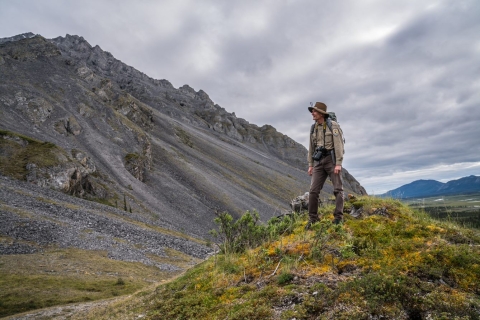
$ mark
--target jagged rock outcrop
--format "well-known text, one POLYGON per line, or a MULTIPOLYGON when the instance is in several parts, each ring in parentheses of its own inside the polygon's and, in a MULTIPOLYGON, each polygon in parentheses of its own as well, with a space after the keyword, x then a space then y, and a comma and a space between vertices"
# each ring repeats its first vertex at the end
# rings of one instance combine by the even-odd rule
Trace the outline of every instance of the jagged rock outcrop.
POLYGON ((94 175, 98 175, 95 165, 91 159, 84 153, 78 150, 72 149, 70 154, 50 143, 47 143, 24 137, 15 134, 7 131, 0 131, 0 163, 1 173, 9 175, 42 187, 55 189, 76 196, 83 197, 89 199, 105 199, 110 195, 94 175))
POLYGON ((36 35, 31 32, 27 32, 29 33, 25 33, 13 36, 12 37, 0 38, 0 44, 6 43, 7 42, 11 42, 20 40, 25 39, 36 37, 38 35, 36 35))
POLYGON ((7 38, 10 40, 3 40, 0 44, 4 44, 4 48, 3 53, 6 57, 11 58, 15 60, 26 61, 33 60, 41 58, 46 58, 61 55, 60 50, 55 46, 50 44, 47 39, 40 36, 30 36, 31 34, 25 37, 21 36, 19 37, 7 38), (15 45, 8 45, 12 43, 15 45), (17 38, 19 40, 14 40, 17 38))
POLYGON ((52 40, 67 55, 79 66, 78 70, 86 78, 94 79, 95 74, 106 76, 116 75, 114 79, 117 83, 120 89, 124 90, 147 104, 160 104, 160 110, 173 117, 194 125, 211 129, 243 143, 248 143, 260 150, 271 153, 290 164, 300 168, 304 168, 307 152, 304 147, 290 138, 278 132, 270 124, 259 127, 239 118, 213 102, 203 90, 196 91, 187 84, 176 90, 167 80, 155 80, 115 59, 110 53, 101 50, 98 46, 92 47, 81 37, 67 35, 66 37, 59 37, 52 40))

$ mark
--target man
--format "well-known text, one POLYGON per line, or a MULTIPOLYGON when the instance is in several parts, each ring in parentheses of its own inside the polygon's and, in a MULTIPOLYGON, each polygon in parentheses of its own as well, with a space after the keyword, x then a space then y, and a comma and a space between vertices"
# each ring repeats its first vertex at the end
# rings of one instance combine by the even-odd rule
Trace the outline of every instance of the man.
POLYGON ((333 184, 335 199, 334 224, 340 224, 343 220, 343 210, 344 202, 343 185, 341 177, 341 173, 344 149, 344 143, 340 127, 337 122, 328 119, 327 106, 321 102, 316 102, 314 106, 308 107, 314 121, 310 136, 308 159, 309 166, 308 173, 312 177, 308 203, 309 215, 309 221, 306 226, 307 230, 314 223, 319 221, 318 212, 318 201, 319 195, 328 176, 329 176, 333 184), (331 123, 331 127, 327 125, 327 121, 331 123))

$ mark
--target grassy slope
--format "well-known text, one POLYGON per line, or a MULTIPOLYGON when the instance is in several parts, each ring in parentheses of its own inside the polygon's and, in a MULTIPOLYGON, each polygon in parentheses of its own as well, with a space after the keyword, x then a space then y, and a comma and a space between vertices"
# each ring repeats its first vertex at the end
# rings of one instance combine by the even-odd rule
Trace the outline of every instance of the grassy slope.
MULTIPOLYGON (((76 249, 64 249, 52 248, 41 253, 14 255, 4 255, 0 257, 0 317, 42 308, 80 302, 99 300, 133 293, 138 290, 169 279, 180 272, 164 272, 153 266, 147 266, 138 262, 124 262, 110 259, 104 251, 91 251, 76 249)), ((192 262, 192 258, 174 250, 167 250, 168 257, 159 262, 172 264, 181 268, 188 268, 192 262)), ((0 238, 0 243, 10 240, 0 238)))
POLYGON ((303 230, 306 220, 302 215, 279 223, 290 225, 278 236, 278 229, 272 223, 264 243, 241 254, 220 254, 191 269, 174 281, 157 287, 155 291, 143 291, 115 305, 91 312, 90 319, 116 319, 122 316, 141 316, 150 319, 368 319, 376 318, 393 319, 480 319, 480 233, 474 229, 463 228, 448 222, 439 222, 396 201, 388 199, 363 198, 347 205, 364 206, 363 218, 355 219, 348 216, 343 227, 330 224, 332 207, 322 208, 323 220, 308 231, 303 230))

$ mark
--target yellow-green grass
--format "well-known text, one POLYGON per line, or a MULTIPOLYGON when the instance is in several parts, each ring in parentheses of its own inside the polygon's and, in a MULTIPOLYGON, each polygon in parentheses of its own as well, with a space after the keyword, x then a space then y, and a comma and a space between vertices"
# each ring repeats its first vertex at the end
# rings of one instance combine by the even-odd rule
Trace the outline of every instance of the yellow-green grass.
MULTIPOLYGON (((77 302, 99 300, 129 294, 158 282, 167 280, 179 274, 179 272, 166 272, 154 267, 135 262, 127 262, 110 259, 105 251, 91 251, 76 249, 52 249, 42 253, 0 256, 0 317, 51 306, 62 305, 77 302)), ((158 258, 158 262, 171 264, 184 269, 199 261, 174 250, 167 250, 168 257, 158 258)), ((1 238, 3 243, 10 239, 1 238)))

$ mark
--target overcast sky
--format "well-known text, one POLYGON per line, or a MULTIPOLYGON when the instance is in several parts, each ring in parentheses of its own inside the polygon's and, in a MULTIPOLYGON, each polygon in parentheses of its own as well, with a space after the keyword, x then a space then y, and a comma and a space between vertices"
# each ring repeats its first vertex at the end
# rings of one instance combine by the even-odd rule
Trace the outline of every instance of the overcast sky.
POLYGON ((267 1, 181 0, 131 1, 111 0, 0 0, 0 38, 30 32, 51 38, 68 34, 82 36, 93 46, 98 45, 118 59, 156 79, 168 79, 176 88, 188 84, 196 90, 205 90, 213 101, 239 117, 258 125, 268 124, 307 147, 311 116, 307 109, 309 102, 321 101, 336 113, 346 138, 344 167, 364 186, 369 194, 379 194, 419 179, 432 179, 444 182, 480 172, 480 1, 388 0, 275 0, 267 1))

